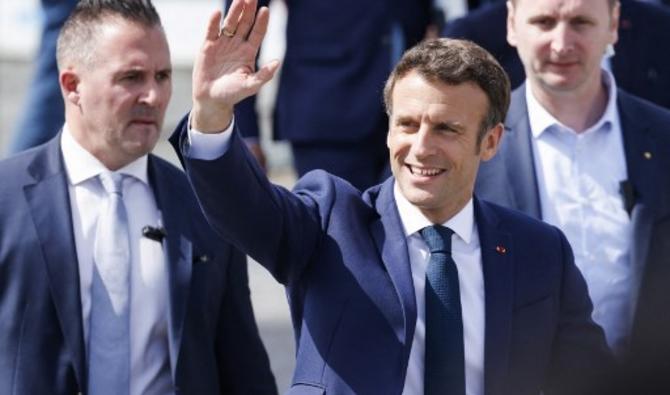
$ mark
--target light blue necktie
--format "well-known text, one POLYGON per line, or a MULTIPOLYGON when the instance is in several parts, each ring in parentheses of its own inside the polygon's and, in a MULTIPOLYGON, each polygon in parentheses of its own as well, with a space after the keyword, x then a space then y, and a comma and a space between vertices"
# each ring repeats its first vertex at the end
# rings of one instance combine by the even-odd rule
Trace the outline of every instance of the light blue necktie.
POLYGON ((108 196, 99 216, 94 247, 94 262, 93 279, 91 287, 91 309, 89 327, 88 393, 92 395, 121 395, 128 394, 130 389, 130 337, 129 318, 130 280, 130 252, 128 222, 127 215, 122 197, 122 183, 124 175, 106 172, 98 176, 108 196))
POLYGON ((465 387, 463 330, 458 273, 456 265, 451 255, 451 238, 453 231, 445 226, 435 225, 421 229, 420 233, 428 246, 431 253, 426 273, 425 298, 425 345, 424 368, 424 395, 465 395, 465 387))

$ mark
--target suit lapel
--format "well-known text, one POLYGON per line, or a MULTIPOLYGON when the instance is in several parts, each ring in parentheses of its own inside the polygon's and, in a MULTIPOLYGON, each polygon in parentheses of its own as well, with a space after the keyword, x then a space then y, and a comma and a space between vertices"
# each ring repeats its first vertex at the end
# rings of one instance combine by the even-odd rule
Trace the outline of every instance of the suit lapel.
POLYGON ((171 369, 173 380, 176 379, 176 371, 189 295, 193 262, 189 215, 189 210, 184 207, 184 202, 189 201, 181 196, 183 185, 179 185, 170 177, 171 169, 161 169, 162 164, 155 156, 149 155, 149 177, 167 234, 163 242, 163 248, 168 266, 169 288, 169 299, 170 303, 168 320, 169 326, 169 352, 171 369))
POLYGON ((398 322, 391 322, 394 328, 404 328, 403 333, 396 333, 399 339, 403 339, 408 353, 413 339, 417 314, 416 309, 416 303, 406 238, 403 231, 404 227, 401 222, 393 196, 394 179, 391 177, 381 186, 377 200, 375 204, 379 217, 372 222, 371 232, 376 245, 381 254, 381 258, 391 279, 402 306, 404 321, 400 326, 398 322))
POLYGON ((475 198, 475 216, 480 242, 485 292, 485 312, 486 316, 485 329, 484 384, 486 395, 502 394, 507 375, 511 340, 513 307, 514 283, 514 263, 511 258, 514 252, 509 234, 499 230, 497 215, 484 203, 475 198))
POLYGON ((525 84, 523 84, 513 92, 511 105, 506 121, 506 138, 501 147, 501 154, 508 158, 506 162, 508 172, 507 176, 514 194, 515 207, 521 211, 536 218, 541 219, 541 208, 535 169, 534 157, 532 147, 532 139, 525 96, 525 84))
POLYGON ((24 187, 24 194, 29 206, 38 237, 56 311, 63 334, 66 347, 70 350, 73 360, 75 376, 81 388, 86 388, 85 373, 85 355, 79 273, 73 230, 67 181, 60 150, 60 134, 46 145, 42 153, 38 154, 28 170, 36 181, 24 187))
POLYGON ((668 199, 667 191, 659 190, 664 183, 656 177, 668 170, 659 168, 657 146, 653 140, 648 118, 639 115, 643 112, 637 110, 638 106, 627 94, 618 90, 618 106, 623 137, 628 177, 633 186, 635 202, 631 216, 633 235, 633 241, 631 247, 631 257, 634 265, 642 265, 646 264, 653 223, 656 216, 662 215, 668 199))

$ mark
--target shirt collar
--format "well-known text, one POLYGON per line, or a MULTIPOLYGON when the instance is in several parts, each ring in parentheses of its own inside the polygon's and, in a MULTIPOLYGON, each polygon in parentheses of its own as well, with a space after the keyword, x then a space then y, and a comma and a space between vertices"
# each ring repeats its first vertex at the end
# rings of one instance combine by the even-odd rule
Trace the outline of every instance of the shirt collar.
MULTIPOLYGON (((400 190, 396 182, 394 182, 394 196, 402 225, 403 225, 406 237, 409 237, 426 227, 434 225, 431 221, 426 218, 420 210, 406 199, 400 190)), ((474 230, 474 217, 473 200, 471 197, 468 202, 459 212, 442 224, 452 230, 468 245, 471 241, 474 230)))
MULTIPOLYGON (((548 129, 556 125, 568 130, 570 129, 555 118, 538 102, 533 94, 529 83, 526 83, 525 90, 526 99, 528 110, 529 123, 533 137, 538 138, 548 129)), ((617 102, 617 89, 616 82, 611 72, 602 68, 602 80, 608 93, 608 100, 605 110, 597 122, 583 133, 587 133, 593 130, 608 130, 616 123, 617 115, 616 100, 617 102)))
MULTIPOLYGON (((108 170, 101 162, 77 142, 69 130, 67 123, 65 123, 61 136, 61 149, 66 171, 70 185, 77 185, 91 178, 97 177, 99 174, 108 170)), ((140 181, 148 185, 148 156, 144 155, 115 172, 131 176, 140 181)))

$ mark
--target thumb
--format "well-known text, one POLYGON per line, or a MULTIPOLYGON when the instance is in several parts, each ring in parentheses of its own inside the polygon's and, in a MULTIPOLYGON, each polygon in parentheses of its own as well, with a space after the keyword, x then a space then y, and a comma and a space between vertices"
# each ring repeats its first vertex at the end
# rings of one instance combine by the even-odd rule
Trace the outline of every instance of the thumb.
POLYGON ((255 93, 266 83, 272 79, 280 65, 280 61, 275 59, 267 63, 258 69, 251 77, 249 86, 255 93))

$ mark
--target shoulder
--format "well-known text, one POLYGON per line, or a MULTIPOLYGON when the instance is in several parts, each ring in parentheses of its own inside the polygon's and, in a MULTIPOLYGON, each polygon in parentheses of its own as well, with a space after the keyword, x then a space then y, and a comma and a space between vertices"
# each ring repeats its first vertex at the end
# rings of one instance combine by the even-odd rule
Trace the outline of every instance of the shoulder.
POLYGON ((670 146, 670 110, 659 106, 653 103, 619 89, 618 92, 618 109, 623 128, 629 127, 633 133, 643 132, 655 141, 657 148, 665 150, 670 146))
POLYGON ((322 225, 327 224, 332 213, 337 213, 338 216, 345 212, 349 213, 348 218, 362 215, 366 211, 370 209, 370 203, 363 196, 362 192, 345 180, 322 170, 315 170, 309 172, 300 178, 293 189, 293 193, 299 197, 306 203, 311 206, 317 206, 322 220, 322 225))
POLYGON ((660 106, 647 100, 629 93, 621 89, 617 90, 619 110, 627 113, 634 114, 638 117, 644 114, 645 118, 639 118, 649 121, 670 125, 670 110, 660 106))
POLYGON ((182 170, 166 160, 150 153, 149 160, 149 174, 157 199, 164 201, 177 201, 181 210, 190 211, 193 218, 200 220, 202 216, 195 193, 186 175, 182 170))
POLYGON ((38 146, 11 156, 4 159, 0 160, 0 189, 7 190, 8 188, 20 186, 34 181, 37 176, 36 172, 51 165, 45 158, 40 164, 40 159, 45 157, 46 146, 38 146))

